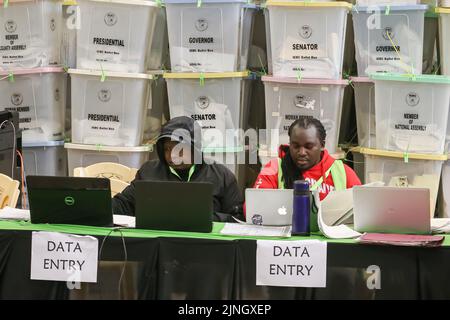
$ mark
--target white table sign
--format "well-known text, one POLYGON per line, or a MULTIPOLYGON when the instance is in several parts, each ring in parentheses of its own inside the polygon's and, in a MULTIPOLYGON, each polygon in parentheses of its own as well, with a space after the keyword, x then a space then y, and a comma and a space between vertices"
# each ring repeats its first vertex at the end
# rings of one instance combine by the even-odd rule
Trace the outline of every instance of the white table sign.
POLYGON ((316 240, 296 241, 280 241, 258 240, 257 245, 256 270, 256 285, 294 287, 310 287, 321 288, 326 287, 327 259, 327 243, 316 240))
POLYGON ((97 283, 98 254, 98 241, 95 237, 87 236, 81 236, 51 232, 32 232, 32 239, 31 272, 31 280, 38 280, 64 281, 81 282, 86 282, 97 283))

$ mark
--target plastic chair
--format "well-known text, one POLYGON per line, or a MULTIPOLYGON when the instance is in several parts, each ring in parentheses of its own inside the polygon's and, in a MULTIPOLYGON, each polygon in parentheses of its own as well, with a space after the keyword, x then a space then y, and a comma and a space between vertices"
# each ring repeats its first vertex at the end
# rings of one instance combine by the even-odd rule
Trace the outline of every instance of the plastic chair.
POLYGON ((17 203, 20 192, 19 189, 19 185, 20 185, 19 181, 14 180, 9 177, 5 175, 0 173, 0 208, 3 208, 7 206, 15 208, 17 203))
POLYGON ((118 193, 122 192, 122 191, 130 184, 123 181, 115 179, 110 178, 111 192, 111 197, 113 197, 118 193))
POLYGON ((134 179, 138 169, 128 167, 117 163, 105 162, 101 162, 85 167, 79 167, 74 169, 74 177, 102 177, 110 179, 114 179, 129 183, 134 179))

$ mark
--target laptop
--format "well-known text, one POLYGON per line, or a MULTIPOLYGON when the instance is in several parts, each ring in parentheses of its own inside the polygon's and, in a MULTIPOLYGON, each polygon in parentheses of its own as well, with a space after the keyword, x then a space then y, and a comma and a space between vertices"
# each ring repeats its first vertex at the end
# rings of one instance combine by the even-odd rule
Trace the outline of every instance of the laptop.
POLYGON ((249 189, 251 188, 245 190, 246 208, 246 223, 251 224, 269 226, 283 226, 292 224, 293 202, 293 189, 249 189))
POLYGON ((135 181, 135 204, 136 228, 141 229, 162 230, 196 232, 208 233, 212 231, 213 201, 213 187, 212 183, 184 182, 150 181, 135 181))
POLYGON ((419 234, 428 234, 431 232, 430 223, 430 192, 428 188, 381 187, 368 187, 358 186, 353 188, 354 213, 354 229, 359 232, 382 233, 419 234))
POLYGON ((109 179, 103 178, 69 177, 39 176, 27 176, 27 186, 30 210, 31 223, 71 224, 95 226, 113 226, 110 183, 109 179))

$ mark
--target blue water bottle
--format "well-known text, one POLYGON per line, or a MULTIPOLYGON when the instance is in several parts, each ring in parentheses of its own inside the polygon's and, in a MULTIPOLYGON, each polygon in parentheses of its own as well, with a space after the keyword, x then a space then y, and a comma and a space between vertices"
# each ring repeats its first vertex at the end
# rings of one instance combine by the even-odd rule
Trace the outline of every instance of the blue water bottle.
POLYGON ((292 228, 292 235, 310 236, 310 198, 309 183, 303 180, 298 180, 294 182, 294 200, 293 205, 292 228))

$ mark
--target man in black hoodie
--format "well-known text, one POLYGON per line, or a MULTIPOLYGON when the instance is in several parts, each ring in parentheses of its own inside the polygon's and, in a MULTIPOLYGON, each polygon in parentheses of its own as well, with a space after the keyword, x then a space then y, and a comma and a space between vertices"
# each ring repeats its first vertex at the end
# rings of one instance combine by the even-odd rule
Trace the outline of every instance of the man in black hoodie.
MULTIPOLYGON (((135 192, 134 181, 141 180, 164 181, 197 182, 209 182, 213 184, 213 193, 214 221, 233 221, 232 216, 242 219, 242 206, 243 200, 239 190, 235 176, 228 168, 220 164, 209 164, 204 161, 203 154, 201 150, 201 128, 194 120, 188 117, 177 117, 172 119, 164 125, 156 143, 157 152, 159 159, 148 161, 139 169, 133 182, 123 192, 116 195, 112 200, 113 214, 130 215, 135 215, 135 192)), ((167 194, 168 199, 176 201, 176 194, 167 194)))

